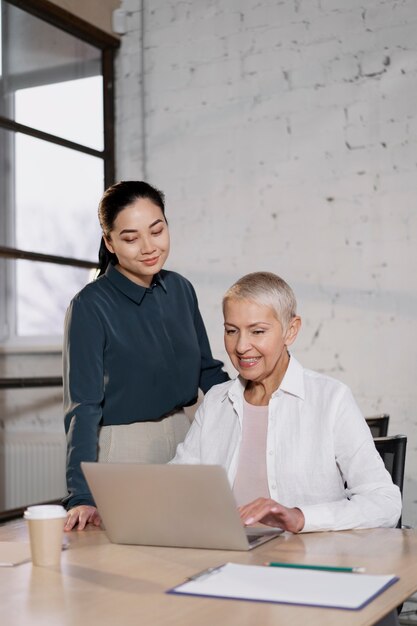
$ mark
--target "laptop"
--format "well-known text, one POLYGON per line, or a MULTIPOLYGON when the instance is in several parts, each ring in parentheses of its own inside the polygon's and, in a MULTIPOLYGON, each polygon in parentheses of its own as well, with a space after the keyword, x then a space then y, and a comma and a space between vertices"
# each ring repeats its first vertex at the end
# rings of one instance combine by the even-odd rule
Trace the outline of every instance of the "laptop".
POLYGON ((227 550, 249 550, 283 533, 282 529, 264 526, 244 527, 240 519, 233 494, 224 468, 216 465, 185 465, 126 463, 100 463, 82 462, 81 466, 95 501, 110 542, 125 544, 218 549, 227 550))

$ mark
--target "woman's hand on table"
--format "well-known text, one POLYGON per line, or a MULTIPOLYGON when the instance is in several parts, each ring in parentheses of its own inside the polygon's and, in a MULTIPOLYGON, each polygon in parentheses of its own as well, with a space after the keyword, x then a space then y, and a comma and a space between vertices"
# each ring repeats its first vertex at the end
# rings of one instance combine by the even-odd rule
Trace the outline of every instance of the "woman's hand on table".
POLYGON ((293 533, 298 533, 304 528, 305 520, 304 515, 298 507, 290 508, 286 507, 271 499, 259 498, 247 504, 242 506, 238 510, 242 520, 245 525, 251 525, 259 522, 271 526, 276 526, 293 533))
POLYGON ((79 505, 69 510, 67 514, 67 518, 64 530, 69 531, 73 529, 77 524, 77 530, 83 530, 87 524, 92 524, 96 526, 100 526, 101 520, 96 507, 88 505, 79 505))

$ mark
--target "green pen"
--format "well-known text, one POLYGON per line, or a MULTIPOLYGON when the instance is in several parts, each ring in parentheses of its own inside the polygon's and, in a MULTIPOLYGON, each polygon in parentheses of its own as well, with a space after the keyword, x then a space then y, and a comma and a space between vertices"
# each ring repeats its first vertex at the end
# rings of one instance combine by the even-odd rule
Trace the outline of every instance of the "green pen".
POLYGON ((300 569, 314 570, 334 572, 357 573, 362 573, 366 571, 364 567, 343 567, 320 565, 296 564, 291 563, 277 562, 268 562, 264 564, 271 567, 278 567, 300 569))

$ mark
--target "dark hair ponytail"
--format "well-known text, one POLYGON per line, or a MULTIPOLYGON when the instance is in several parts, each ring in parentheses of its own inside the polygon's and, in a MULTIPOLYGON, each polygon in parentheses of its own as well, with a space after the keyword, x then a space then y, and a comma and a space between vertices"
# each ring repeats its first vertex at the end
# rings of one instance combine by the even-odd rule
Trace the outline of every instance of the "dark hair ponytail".
MULTIPOLYGON (((121 181, 109 187, 105 192, 99 204, 98 213, 99 221, 104 235, 109 236, 114 226, 114 222, 120 212, 140 198, 144 198, 148 199, 160 208, 165 218, 165 201, 163 192, 143 181, 121 181)), ((108 250, 102 237, 99 250, 99 260, 97 277, 105 273, 107 268, 110 263, 114 265, 118 262, 117 256, 108 250)))
POLYGON ((109 264, 113 264, 113 265, 117 264, 117 256, 109 251, 106 246, 104 241, 104 237, 102 237, 99 250, 98 256, 99 260, 98 267, 97 278, 103 274, 104 274, 109 264))

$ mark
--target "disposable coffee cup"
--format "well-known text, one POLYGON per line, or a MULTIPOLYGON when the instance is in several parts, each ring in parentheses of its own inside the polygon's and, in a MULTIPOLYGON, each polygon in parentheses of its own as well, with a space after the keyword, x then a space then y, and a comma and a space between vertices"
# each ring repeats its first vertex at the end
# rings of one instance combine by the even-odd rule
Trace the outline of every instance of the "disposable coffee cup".
POLYGON ((61 557, 63 535, 64 525, 66 520, 67 514, 63 506, 57 505, 40 505, 28 507, 24 513, 24 517, 27 521, 28 525, 30 541, 32 561, 33 565, 46 567, 55 566, 59 566, 61 557))

